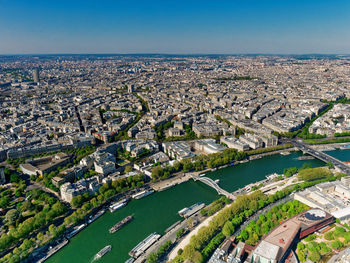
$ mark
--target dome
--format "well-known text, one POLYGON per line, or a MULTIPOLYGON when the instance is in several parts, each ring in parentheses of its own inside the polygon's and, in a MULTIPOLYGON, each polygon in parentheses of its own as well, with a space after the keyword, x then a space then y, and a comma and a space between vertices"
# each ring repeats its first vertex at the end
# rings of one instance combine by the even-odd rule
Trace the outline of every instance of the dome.
POLYGON ((312 209, 310 210, 305 213, 305 217, 310 220, 316 221, 322 219, 326 217, 326 213, 323 211, 319 209, 312 209))

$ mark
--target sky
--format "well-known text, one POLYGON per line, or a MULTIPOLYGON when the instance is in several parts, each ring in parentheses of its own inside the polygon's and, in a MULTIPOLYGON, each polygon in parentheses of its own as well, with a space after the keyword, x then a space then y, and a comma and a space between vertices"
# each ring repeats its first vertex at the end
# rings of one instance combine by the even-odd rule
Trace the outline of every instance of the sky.
POLYGON ((75 54, 116 53, 120 54, 135 53, 196 54, 330 54, 350 54, 350 0, 343 0, 213 0, 209 1, 203 0, 166 0, 158 1, 146 0, 142 1, 131 0, 0 0, 0 54, 75 54))

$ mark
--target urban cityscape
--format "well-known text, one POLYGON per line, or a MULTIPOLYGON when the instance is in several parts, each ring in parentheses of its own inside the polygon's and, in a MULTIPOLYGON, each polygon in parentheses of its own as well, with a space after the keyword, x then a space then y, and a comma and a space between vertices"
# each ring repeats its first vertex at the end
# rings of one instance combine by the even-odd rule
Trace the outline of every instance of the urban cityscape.
MULTIPOLYGON (((67 1, 29 5, 19 0, 0 2, 0 15, 9 16, 20 3, 24 5, 17 11, 24 15, 6 30, 0 29, 4 40, 0 46, 0 262, 56 262, 179 263, 247 263, 350 262, 350 54, 350 48, 337 38, 309 49, 309 38, 292 49, 287 43, 283 49, 275 42, 261 51, 257 46, 232 44, 233 50, 218 45, 215 52, 209 38, 195 50, 192 41, 168 43, 168 36, 163 29, 170 30, 178 37, 178 28, 173 28, 172 19, 188 21, 187 12, 192 14, 197 6, 199 12, 193 17, 207 24, 200 15, 217 9, 211 2, 166 4, 156 1, 148 6, 141 2, 134 8, 128 3, 104 1, 101 6, 89 0, 77 16, 83 20, 71 26, 77 30, 76 37, 67 33, 72 15, 69 11, 83 6, 80 0, 70 6, 67 1), (118 49, 98 49, 104 45, 94 42, 95 27, 90 28, 92 47, 80 40, 81 52, 74 48, 81 31, 92 21, 104 22, 105 29, 125 37, 118 49), (52 20, 45 14, 48 22, 21 42, 12 39, 25 37, 25 17, 30 24, 37 20, 31 11, 35 8, 51 10, 52 20), (112 11, 116 12, 115 18, 123 18, 126 12, 135 19, 128 30, 110 28, 117 20, 99 17, 112 11), (65 43, 59 41, 42 50, 40 45, 52 40, 46 30, 56 28, 65 43), (136 16, 149 18, 153 15, 165 24, 155 28, 148 19, 143 27, 136 16), (99 19, 85 20, 85 12, 94 12, 99 19), (145 42, 136 46, 131 40, 133 34, 145 42), (55 20, 63 13, 68 21, 55 20), (11 31, 20 25, 24 27, 18 32, 11 31), (164 37, 164 42, 158 42, 156 37, 164 37), (66 34, 59 31, 64 24, 66 34), (170 16, 165 19, 159 10, 170 16)), ((266 20, 269 6, 264 6, 265 13, 259 14, 266 27, 261 33, 267 35, 278 32, 266 20)), ((339 18, 348 26, 350 21, 343 12, 350 11, 349 3, 338 1, 339 18)), ((251 7, 238 1, 223 4, 223 13, 251 7)), ((298 6, 307 8, 299 15, 312 23, 312 7, 296 0, 298 6)), ((180 27, 190 40, 198 40, 192 26, 198 27, 198 21, 187 29, 180 27)), ((288 2, 271 1, 289 17, 288 2)), ((316 6, 324 16, 330 7, 321 1, 316 6)), ((259 1, 252 1, 252 14, 258 11, 259 1)), ((297 18, 294 29, 306 33, 297 18)), ((220 31, 221 19, 219 15, 213 27, 220 31)), ((331 32, 326 25, 323 34, 331 32)), ((259 27, 254 20, 250 26, 259 27)), ((237 27, 249 26, 241 22, 237 27)))

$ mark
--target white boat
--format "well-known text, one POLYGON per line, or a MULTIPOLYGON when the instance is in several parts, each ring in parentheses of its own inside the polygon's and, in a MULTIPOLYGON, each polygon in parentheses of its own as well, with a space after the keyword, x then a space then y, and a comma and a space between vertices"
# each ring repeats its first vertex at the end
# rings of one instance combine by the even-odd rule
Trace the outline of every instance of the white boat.
POLYGON ((221 181, 218 179, 217 179, 213 182, 218 183, 221 181))
POLYGON ((88 225, 84 223, 84 224, 81 225, 77 227, 71 232, 68 234, 67 233, 67 238, 69 239, 76 235, 77 233, 87 226, 88 225))
POLYGON ((291 153, 289 152, 282 152, 279 154, 284 155, 289 155, 291 153))
POLYGON ((136 199, 140 199, 153 193, 155 191, 153 190, 148 190, 150 191, 145 190, 143 191, 142 191, 133 195, 132 194, 132 198, 136 199))
POLYGON ((121 199, 123 200, 117 202, 110 205, 109 208, 110 212, 112 213, 121 208, 127 205, 128 201, 128 200, 126 197, 125 199, 121 199))
POLYGON ((95 255, 94 260, 100 259, 102 257, 111 250, 112 246, 110 245, 105 246, 103 249, 102 249, 95 255))
POLYGON ((340 148, 341 150, 345 150, 350 149, 350 145, 344 145, 346 146, 341 146, 340 148))
POLYGON ((88 221, 89 224, 96 220, 97 219, 105 213, 105 210, 102 210, 100 211, 93 216, 90 216, 89 220, 88 221))

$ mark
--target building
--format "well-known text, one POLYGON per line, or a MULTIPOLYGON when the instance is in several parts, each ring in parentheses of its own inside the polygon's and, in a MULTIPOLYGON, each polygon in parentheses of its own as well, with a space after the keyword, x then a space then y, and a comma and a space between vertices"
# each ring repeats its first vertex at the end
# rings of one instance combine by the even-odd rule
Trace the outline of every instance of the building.
POLYGON ((0 185, 5 184, 6 180, 4 170, 4 168, 0 168, 0 185))
POLYGON ((249 150, 249 146, 248 144, 237 139, 233 136, 224 136, 220 138, 220 143, 227 145, 227 147, 231 148, 236 149, 239 151, 242 151, 249 150))
POLYGON ((220 152, 227 148, 225 146, 218 144, 217 144, 215 139, 201 139, 203 140, 199 140, 195 141, 194 146, 195 150, 208 154, 220 152))
POLYGON ((114 162, 108 161, 106 162, 94 162, 94 167, 96 172, 104 175, 104 176, 112 173, 116 171, 115 164, 114 162))
POLYGON ((39 83, 40 79, 39 78, 39 69, 37 68, 36 67, 33 71, 33 80, 35 83, 39 83))
POLYGON ((335 222, 334 216, 319 209, 311 209, 300 214, 282 223, 271 231, 268 235, 266 235, 249 256, 245 262, 249 263, 264 262, 275 263, 284 262, 290 253, 292 247, 297 241, 335 222))
POLYGON ((342 221, 346 220, 350 218, 350 189, 349 184, 350 182, 349 177, 343 177, 339 183, 339 181, 329 182, 322 183, 304 190, 305 191, 298 192, 294 194, 294 199, 299 201, 311 207, 321 209, 331 214, 342 221))
POLYGON ((175 160, 180 160, 188 158, 192 158, 196 155, 191 151, 191 147, 188 143, 179 141, 180 142, 171 142, 163 143, 162 146, 165 153, 172 158, 177 159, 175 160))
POLYGON ((33 175, 41 175, 41 176, 45 173, 47 174, 55 170, 59 167, 63 167, 68 163, 70 162, 71 158, 71 156, 65 153, 57 153, 56 155, 39 158, 34 159, 26 161, 26 163, 22 164, 20 164, 20 168, 21 170, 24 174, 33 175))
POLYGON ((168 137, 172 137, 181 136, 183 133, 181 129, 175 128, 171 128, 167 130, 166 135, 168 137))
POLYGON ((93 194, 98 191, 98 190, 100 186, 100 182, 99 184, 100 179, 97 175, 87 179, 82 179, 78 181, 75 183, 70 183, 68 182, 61 185, 60 190, 60 194, 62 199, 67 202, 71 202, 74 196, 80 195, 85 193, 86 192, 93 194))

